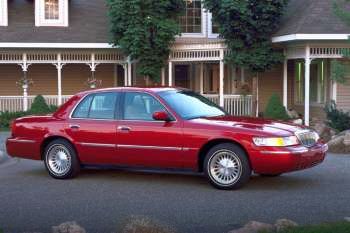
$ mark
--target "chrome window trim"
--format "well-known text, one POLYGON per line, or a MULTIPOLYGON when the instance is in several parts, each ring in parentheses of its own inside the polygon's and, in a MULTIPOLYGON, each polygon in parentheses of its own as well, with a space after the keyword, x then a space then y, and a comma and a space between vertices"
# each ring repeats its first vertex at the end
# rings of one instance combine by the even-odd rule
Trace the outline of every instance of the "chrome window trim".
POLYGON ((116 118, 112 119, 94 118, 76 118, 72 116, 76 109, 84 99, 91 95, 95 95, 101 93, 114 93, 119 94, 122 92, 118 91, 106 91, 102 92, 96 92, 85 94, 77 103, 73 108, 69 115, 69 119, 76 120, 88 120, 105 121, 116 122, 117 120, 116 118))
MULTIPOLYGON (((116 119, 109 119, 81 118, 75 118, 72 116, 76 109, 82 101, 90 95, 94 95, 100 92, 95 92, 97 93, 90 93, 86 94, 82 97, 81 98, 72 109, 69 115, 69 119, 74 120, 87 120, 106 121, 113 122, 122 121, 126 121, 131 122, 129 121, 144 122, 166 122, 164 121, 159 121, 153 120, 155 121, 149 120, 150 121, 144 120, 136 120, 116 119)), ((170 121, 171 122, 175 123, 179 121, 178 120, 176 116, 170 111, 168 107, 161 102, 159 98, 151 93, 143 91, 135 90, 123 90, 115 92, 121 94, 129 92, 133 92, 140 93, 148 94, 155 98, 166 110, 171 116, 171 117, 176 120, 170 121)), ((124 112, 124 109, 121 110, 124 112)), ((103 92, 102 92, 100 93, 105 93, 103 92)))

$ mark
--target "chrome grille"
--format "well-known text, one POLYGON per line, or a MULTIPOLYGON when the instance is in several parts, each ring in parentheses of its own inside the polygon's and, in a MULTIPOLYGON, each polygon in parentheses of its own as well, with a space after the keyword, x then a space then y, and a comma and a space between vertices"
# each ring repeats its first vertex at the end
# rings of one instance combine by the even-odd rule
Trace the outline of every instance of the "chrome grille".
POLYGON ((305 131, 296 132, 296 135, 302 144, 307 147, 311 147, 315 145, 319 139, 319 138, 318 134, 314 131, 309 130, 305 130, 305 131))

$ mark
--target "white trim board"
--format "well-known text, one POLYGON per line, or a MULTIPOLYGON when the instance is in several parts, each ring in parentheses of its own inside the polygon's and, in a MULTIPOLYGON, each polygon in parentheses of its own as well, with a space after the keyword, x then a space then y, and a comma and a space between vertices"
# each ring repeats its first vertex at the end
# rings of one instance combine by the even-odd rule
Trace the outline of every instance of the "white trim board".
POLYGON ((8 9, 7 0, 0 0, 0 26, 8 26, 8 9))
POLYGON ((0 48, 54 48, 52 49, 61 48, 71 48, 71 49, 75 48, 79 49, 80 48, 88 49, 89 48, 98 48, 102 49, 106 48, 118 48, 108 43, 15 43, 9 42, 11 43, 0 43, 0 48))
POLYGON ((290 34, 288 35, 273 37, 272 40, 273 43, 286 42, 300 40, 348 40, 350 35, 350 34, 290 34))

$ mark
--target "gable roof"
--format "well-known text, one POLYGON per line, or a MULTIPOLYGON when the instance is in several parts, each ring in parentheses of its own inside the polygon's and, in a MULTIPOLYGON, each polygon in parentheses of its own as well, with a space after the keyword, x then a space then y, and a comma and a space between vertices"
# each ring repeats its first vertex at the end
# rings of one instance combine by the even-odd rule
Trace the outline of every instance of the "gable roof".
POLYGON ((0 27, 0 43, 12 42, 15 43, 109 43, 109 33, 108 10, 105 0, 79 0, 69 1, 69 27, 36 27, 35 24, 34 1, 22 0, 12 0, 8 2, 8 14, 9 22, 7 27, 0 27))
MULTIPOLYGON (((295 34, 350 34, 350 26, 344 23, 334 12, 332 4, 333 4, 333 0, 290 0, 288 7, 287 7, 285 15, 282 20, 281 26, 274 35, 274 37, 295 34)), ((348 4, 346 6, 350 11, 350 5, 348 4)))

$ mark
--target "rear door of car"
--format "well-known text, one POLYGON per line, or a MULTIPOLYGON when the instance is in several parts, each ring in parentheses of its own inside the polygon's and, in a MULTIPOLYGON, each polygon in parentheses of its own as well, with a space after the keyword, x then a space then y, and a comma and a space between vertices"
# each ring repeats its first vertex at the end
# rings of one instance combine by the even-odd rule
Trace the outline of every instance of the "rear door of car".
POLYGON ((183 149, 183 137, 182 122, 176 119, 160 101, 157 97, 145 92, 125 91, 121 101, 121 114, 117 129, 117 149, 123 164, 127 165, 157 168, 179 168, 183 167, 184 156, 183 149), (173 120, 168 122, 154 120, 152 116, 155 111, 166 111, 172 116, 173 120))
POLYGON ((74 140, 80 159, 83 164, 118 164, 119 161, 116 146, 117 113, 118 106, 120 101, 120 93, 115 91, 103 92, 86 95, 73 111, 71 115, 65 132, 74 140))

